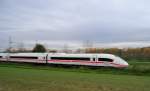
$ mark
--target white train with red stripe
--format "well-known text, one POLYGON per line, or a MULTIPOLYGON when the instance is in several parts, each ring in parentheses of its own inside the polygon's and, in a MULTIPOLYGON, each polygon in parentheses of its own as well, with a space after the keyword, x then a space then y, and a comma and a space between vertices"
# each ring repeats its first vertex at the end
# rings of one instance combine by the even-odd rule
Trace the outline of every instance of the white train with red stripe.
POLYGON ((79 65, 96 66, 106 66, 110 67, 123 68, 128 67, 128 63, 126 61, 119 57, 111 54, 74 54, 58 53, 0 53, 0 61, 6 61, 21 62, 25 62, 40 63, 57 64, 62 64, 75 65, 79 65))

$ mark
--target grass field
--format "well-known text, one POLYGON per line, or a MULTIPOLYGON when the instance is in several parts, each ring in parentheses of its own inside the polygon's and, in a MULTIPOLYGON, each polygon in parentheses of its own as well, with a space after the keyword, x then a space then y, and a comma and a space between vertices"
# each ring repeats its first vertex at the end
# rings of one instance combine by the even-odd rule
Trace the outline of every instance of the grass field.
MULTIPOLYGON (((40 65, 39 67, 34 66, 32 67, 29 65, 24 65, 21 67, 16 64, 15 65, 11 64, 6 64, 2 63, 1 65, 0 63, 0 91, 150 91, 150 78, 148 75, 144 76, 140 76, 124 74, 120 73, 120 75, 118 70, 114 71, 114 70, 109 73, 110 70, 105 70, 108 72, 104 73, 101 69, 100 72, 96 72, 99 70, 93 70, 94 72, 90 72, 93 71, 91 70, 85 71, 81 69, 73 70, 75 69, 57 68, 49 68, 45 67, 44 69, 40 69, 40 65)), ((125 73, 130 70, 135 66, 139 68, 140 63, 131 63, 132 66, 125 70, 126 71, 125 73)))

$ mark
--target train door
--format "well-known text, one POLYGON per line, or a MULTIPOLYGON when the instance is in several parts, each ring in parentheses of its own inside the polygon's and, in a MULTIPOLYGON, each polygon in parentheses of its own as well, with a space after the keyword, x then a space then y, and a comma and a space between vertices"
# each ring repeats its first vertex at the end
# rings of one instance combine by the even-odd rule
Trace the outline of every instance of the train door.
POLYGON ((48 62, 48 58, 49 60, 48 56, 49 57, 47 53, 46 55, 46 59, 45 60, 47 65, 48 62))
POLYGON ((93 63, 93 65, 95 65, 96 67, 97 63, 97 55, 93 55, 92 59, 93 63))
POLYGON ((47 59, 48 55, 49 54, 44 54, 39 56, 38 57, 38 61, 42 63, 47 63, 48 57, 47 59))

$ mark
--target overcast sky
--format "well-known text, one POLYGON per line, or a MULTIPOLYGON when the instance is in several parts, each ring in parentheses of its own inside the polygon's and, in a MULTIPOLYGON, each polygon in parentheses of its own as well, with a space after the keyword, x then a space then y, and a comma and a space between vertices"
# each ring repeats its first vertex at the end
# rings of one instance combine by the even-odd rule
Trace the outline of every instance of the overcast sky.
POLYGON ((79 44, 81 45, 83 41, 87 41, 88 40, 98 44, 98 43, 104 46, 106 46, 102 44, 109 44, 109 46, 113 45, 124 46, 135 46, 150 46, 150 0, 0 0, 0 48, 8 47, 8 40, 10 35, 13 41, 18 43, 22 42, 29 45, 34 43, 37 41, 46 44, 47 46, 51 46, 55 47, 57 46, 66 44, 76 46, 79 44), (139 44, 136 43, 139 42, 139 44))

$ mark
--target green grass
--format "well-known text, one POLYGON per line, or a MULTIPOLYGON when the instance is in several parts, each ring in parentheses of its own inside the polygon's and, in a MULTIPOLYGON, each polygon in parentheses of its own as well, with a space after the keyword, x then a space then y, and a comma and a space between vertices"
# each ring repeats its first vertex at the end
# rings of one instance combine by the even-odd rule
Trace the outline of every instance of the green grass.
POLYGON ((141 75, 149 75, 150 77, 150 62, 130 62, 129 64, 131 65, 126 69, 129 71, 138 75, 138 74, 141 75))
POLYGON ((106 68, 102 67, 91 67, 93 68, 89 67, 77 66, 78 67, 74 66, 76 67, 68 66, 70 67, 66 66, 58 65, 59 66, 54 65, 56 66, 52 65, 39 65, 35 64, 21 63, 4 62, 0 62, 0 66, 9 67, 14 67, 19 68, 17 67, 21 68, 20 67, 22 68, 29 69, 35 68, 33 69, 39 69, 50 70, 48 69, 59 71, 67 71, 71 72, 69 71, 73 72, 71 71, 75 72, 90 73, 98 73, 102 74, 100 73, 107 74, 112 74, 121 75, 119 74, 124 75, 130 75, 145 76, 150 76, 150 62, 129 62, 129 67, 124 69, 111 68, 105 67, 106 68))
MULTIPOLYGON (((121 69, 119 70, 112 69, 113 71, 110 69, 105 70, 104 68, 100 69, 101 70, 95 69, 91 69, 85 70, 85 68, 81 68, 77 69, 73 68, 74 69, 61 68, 38 66, 34 66, 25 64, 21 64, 21 66, 17 64, 5 63, 7 64, 1 63, 0 64, 0 91, 150 91, 150 77, 148 76, 141 76, 131 75, 125 74, 119 73, 121 69), (45 67, 43 68, 40 67, 45 67), (107 71, 105 72, 102 71, 107 71)), ((128 71, 129 71, 134 68, 129 68, 124 71, 128 71)), ((140 64, 136 64, 132 63, 133 66, 136 65, 138 66, 140 64)))

